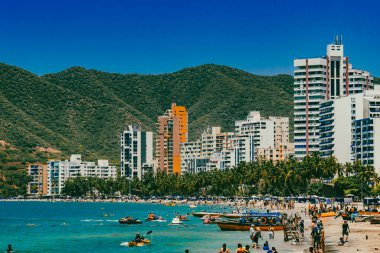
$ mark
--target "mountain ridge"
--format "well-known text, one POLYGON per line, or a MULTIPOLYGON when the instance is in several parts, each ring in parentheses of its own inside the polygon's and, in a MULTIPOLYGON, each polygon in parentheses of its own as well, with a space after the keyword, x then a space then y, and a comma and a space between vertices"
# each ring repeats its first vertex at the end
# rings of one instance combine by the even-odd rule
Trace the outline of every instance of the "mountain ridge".
MULTIPOLYGON (((293 116, 293 79, 290 75, 259 76, 231 67, 212 64, 207 64, 182 69, 172 73, 158 74, 125 74, 111 73, 75 66, 56 73, 39 76, 16 66, 0 63, 0 94, 1 110, 0 121, 3 131, 0 132, 0 140, 6 141, 25 153, 26 161, 47 157, 51 154, 39 154, 33 149, 37 146, 53 148, 62 151, 62 157, 72 153, 81 153, 89 160, 97 158, 107 158, 117 165, 119 153, 119 133, 129 123, 140 124, 146 130, 155 131, 157 117, 163 114, 172 102, 186 106, 189 113, 189 135, 191 140, 199 138, 202 131, 209 126, 221 126, 225 130, 232 130, 234 121, 245 118, 249 111, 256 110, 261 111, 264 116, 293 116)), ((17 157, 7 153, 7 159, 13 161, 17 157)))

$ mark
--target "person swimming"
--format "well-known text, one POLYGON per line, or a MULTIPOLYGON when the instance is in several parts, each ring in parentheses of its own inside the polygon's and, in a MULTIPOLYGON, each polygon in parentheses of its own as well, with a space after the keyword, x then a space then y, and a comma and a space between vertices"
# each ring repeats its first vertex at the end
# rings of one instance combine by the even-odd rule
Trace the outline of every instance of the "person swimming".
POLYGON ((245 253, 245 249, 243 247, 241 243, 238 243, 238 246, 235 252, 236 253, 245 253))
POLYGON ((9 252, 14 252, 12 248, 12 246, 13 245, 9 244, 7 249, 6 252, 11 253, 9 252))
POLYGON ((227 248, 226 243, 223 243, 222 247, 219 251, 219 253, 230 253, 230 250, 227 248))

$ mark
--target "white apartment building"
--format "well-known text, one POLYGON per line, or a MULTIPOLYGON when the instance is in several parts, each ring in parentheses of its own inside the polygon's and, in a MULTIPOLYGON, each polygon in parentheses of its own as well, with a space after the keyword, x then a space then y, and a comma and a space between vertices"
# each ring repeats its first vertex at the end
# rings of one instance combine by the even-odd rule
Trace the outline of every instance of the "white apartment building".
POLYGON ((142 131, 140 127, 135 125, 129 125, 126 130, 121 133, 121 176, 132 177, 137 177, 141 179, 144 173, 143 167, 146 167, 147 163, 149 165, 153 164, 153 132, 148 132, 142 131))
POLYGON ((185 142, 180 144, 181 146, 181 174, 188 172, 191 172, 190 166, 193 164, 193 160, 202 158, 202 143, 199 139, 198 141, 190 142, 185 142))
POLYGON ((275 131, 274 124, 273 120, 261 118, 260 112, 256 111, 251 111, 247 116, 246 120, 235 121, 235 130, 236 136, 243 136, 253 138, 254 148, 267 148, 275 146, 275 131))
POLYGON ((235 136, 233 132, 223 132, 221 131, 221 127, 211 127, 202 133, 201 140, 201 144, 202 150, 201 152, 202 158, 210 158, 212 157, 214 153, 220 152, 224 149, 229 149, 227 148, 231 147, 232 141, 231 139, 235 136))
POLYGON ((277 147, 281 145, 289 143, 289 118, 287 117, 269 116, 268 119, 274 123, 274 146, 277 147))
POLYGON ((353 125, 354 127, 353 135, 352 150, 353 160, 360 160, 362 164, 367 165, 373 166, 376 172, 380 174, 380 118, 365 118, 363 119, 355 120, 353 125))
POLYGON ((76 154, 70 156, 70 160, 62 161, 49 161, 47 165, 47 195, 56 195, 60 194, 62 190, 67 179, 74 177, 80 176, 87 177, 94 177, 108 179, 106 178, 116 179, 117 175, 117 171, 116 166, 110 166, 107 160, 98 160, 98 163, 92 162, 86 162, 81 160, 81 155, 76 154))
POLYGON ((342 43, 342 39, 336 38, 334 43, 328 45, 326 56, 322 57, 301 59, 294 59, 294 124, 295 156, 298 158, 302 158, 310 153, 319 151, 319 108, 321 100, 328 100, 337 98, 351 94, 361 93, 365 90, 369 90, 373 89, 373 78, 368 71, 353 69, 348 57, 344 56, 344 47, 342 43))
MULTIPOLYGON (((368 158, 364 152, 367 148, 360 148, 364 145, 375 145, 374 141, 362 142, 367 136, 363 129, 368 127, 372 131, 368 134, 375 134, 377 118, 380 118, 380 88, 366 91, 365 92, 351 95, 332 100, 325 100, 321 102, 320 109, 320 153, 322 157, 335 156, 340 163, 350 162, 356 159, 363 158, 368 158), (359 129, 360 126, 364 126, 362 130, 359 129)), ((380 153, 374 152, 374 156, 380 156, 380 153)), ((371 164, 367 162, 363 159, 362 162, 366 164, 371 164)))

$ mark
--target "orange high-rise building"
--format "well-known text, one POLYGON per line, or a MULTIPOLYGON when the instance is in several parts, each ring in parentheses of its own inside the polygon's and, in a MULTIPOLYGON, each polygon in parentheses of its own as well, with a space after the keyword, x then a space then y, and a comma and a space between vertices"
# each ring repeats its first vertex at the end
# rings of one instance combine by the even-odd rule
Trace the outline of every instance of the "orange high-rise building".
POLYGON ((156 156, 158 160, 159 169, 169 174, 180 174, 181 170, 180 143, 186 142, 188 137, 188 124, 187 111, 184 106, 177 106, 174 102, 171 107, 171 110, 167 110, 164 116, 160 116, 158 119, 158 132, 156 142, 156 156))
POLYGON ((189 141, 188 140, 188 115, 185 106, 177 106, 176 103, 172 103, 171 107, 171 111, 173 116, 178 117, 179 121, 180 143, 181 141, 181 143, 189 141))

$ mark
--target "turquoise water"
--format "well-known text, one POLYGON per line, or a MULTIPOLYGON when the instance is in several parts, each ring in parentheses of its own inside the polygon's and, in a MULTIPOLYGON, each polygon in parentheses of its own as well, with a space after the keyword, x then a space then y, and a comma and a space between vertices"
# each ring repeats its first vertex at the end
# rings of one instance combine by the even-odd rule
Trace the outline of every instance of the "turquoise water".
MULTIPOLYGON (((16 252, 182 252, 186 249, 190 249, 190 252, 216 252, 223 242, 226 242, 229 248, 235 250, 238 242, 245 245, 250 243, 248 232, 222 231, 215 225, 204 225, 199 218, 191 216, 190 221, 185 222, 186 226, 168 226, 169 223, 175 215, 174 211, 183 214, 189 213, 193 210, 186 206, 176 206, 172 207, 153 204, 111 203, 83 203, 75 202, 71 203, 53 202, 0 202, 0 251, 6 248, 8 244, 12 244, 13 248, 16 252), (166 218, 168 223, 145 222, 140 225, 122 225, 117 222, 119 218, 129 215, 144 220, 147 215, 151 211, 166 218), (145 247, 131 248, 120 246, 121 243, 133 239, 136 232, 146 233, 152 229, 152 245, 145 247)), ((277 232, 276 241, 271 241, 271 246, 275 246, 283 252, 290 252, 282 241, 283 232, 277 232)), ((212 211, 217 210, 204 207, 197 207, 198 211, 206 209, 212 211)), ((268 235, 264 232, 264 240, 268 240, 268 235)), ((264 252, 262 249, 257 252, 264 252)))

